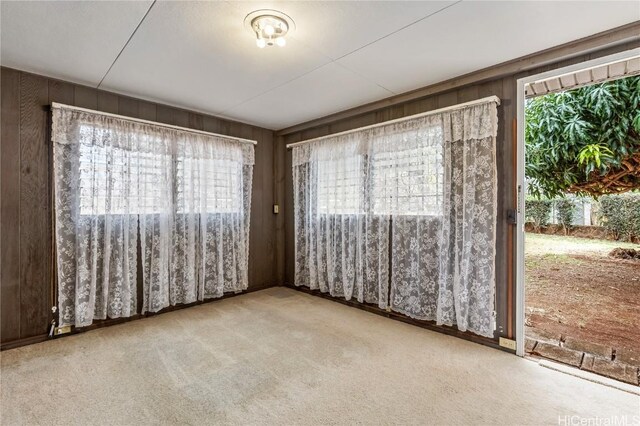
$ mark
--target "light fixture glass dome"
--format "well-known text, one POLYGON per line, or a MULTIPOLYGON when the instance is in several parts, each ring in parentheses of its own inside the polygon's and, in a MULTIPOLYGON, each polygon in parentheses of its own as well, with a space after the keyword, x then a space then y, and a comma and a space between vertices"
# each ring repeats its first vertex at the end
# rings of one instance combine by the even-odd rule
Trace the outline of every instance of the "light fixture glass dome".
POLYGON ((272 10, 258 10, 249 14, 245 19, 245 25, 253 33, 256 38, 256 45, 260 48, 276 45, 283 48, 286 44, 285 36, 291 33, 295 26, 293 20, 283 13, 272 10))

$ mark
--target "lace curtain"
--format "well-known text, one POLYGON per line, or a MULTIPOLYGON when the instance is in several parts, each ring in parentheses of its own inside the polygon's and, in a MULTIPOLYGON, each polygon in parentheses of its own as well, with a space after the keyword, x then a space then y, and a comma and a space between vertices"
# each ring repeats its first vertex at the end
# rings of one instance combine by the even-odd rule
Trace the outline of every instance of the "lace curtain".
POLYGON ((361 302, 373 303, 383 308, 388 304, 388 259, 389 216, 385 214, 364 214, 371 209, 367 184, 372 165, 367 156, 361 154, 361 139, 348 135, 338 139, 293 148, 294 209, 296 234, 295 283, 351 300, 352 296, 361 302))
POLYGON ((493 338, 495 243, 497 198, 496 181, 495 139, 497 132, 497 106, 494 101, 327 138, 293 147, 294 207, 296 237, 295 284, 321 290, 335 296, 379 305, 421 320, 431 320, 493 338))
POLYGON ((53 149, 59 318, 61 325, 87 326, 97 319, 128 317, 138 312, 138 264, 141 270, 142 295, 141 312, 155 312, 167 306, 220 296, 226 291, 240 291, 247 288, 247 268, 252 171, 254 160, 253 146, 210 135, 199 134, 70 109, 53 108, 53 149))

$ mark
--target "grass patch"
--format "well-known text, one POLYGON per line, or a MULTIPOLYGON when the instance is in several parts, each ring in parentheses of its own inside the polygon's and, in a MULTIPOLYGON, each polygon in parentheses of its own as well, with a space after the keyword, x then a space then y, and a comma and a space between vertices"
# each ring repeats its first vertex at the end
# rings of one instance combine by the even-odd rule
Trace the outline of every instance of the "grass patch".
POLYGON ((630 248, 639 249, 640 245, 618 241, 591 239, 568 236, 551 235, 530 233, 526 233, 525 238, 525 256, 550 254, 557 255, 591 255, 608 256, 608 253, 615 248, 630 248))

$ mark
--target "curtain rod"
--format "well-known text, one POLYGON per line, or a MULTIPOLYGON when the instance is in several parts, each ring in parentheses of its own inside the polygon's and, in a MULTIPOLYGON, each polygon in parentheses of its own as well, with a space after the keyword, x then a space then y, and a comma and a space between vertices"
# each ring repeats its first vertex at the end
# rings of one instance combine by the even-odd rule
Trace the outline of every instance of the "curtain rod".
POLYGON ((410 120, 449 111, 460 109, 479 104, 494 102, 500 105, 500 98, 495 95, 455 105, 434 110, 416 114, 367 126, 357 128, 337 133, 335 133, 298 142, 289 144, 285 147, 288 149, 315 141, 352 133, 359 131, 375 128, 410 120))
POLYGON ((243 143, 249 143, 256 145, 258 141, 230 136, 194 129, 173 125, 147 120, 141 119, 110 113, 78 107, 54 102, 51 104, 51 108, 66 109, 91 113, 119 119, 133 122, 137 122, 147 124, 169 128, 187 132, 223 138, 243 143))

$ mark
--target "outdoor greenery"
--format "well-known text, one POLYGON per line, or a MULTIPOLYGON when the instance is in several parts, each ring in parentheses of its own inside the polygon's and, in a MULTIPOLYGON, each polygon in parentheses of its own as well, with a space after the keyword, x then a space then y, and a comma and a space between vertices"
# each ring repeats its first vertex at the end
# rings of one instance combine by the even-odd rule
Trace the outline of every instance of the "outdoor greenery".
POLYGON ((542 226, 548 225, 552 206, 552 200, 544 199, 536 199, 529 196, 525 201, 525 206, 526 218, 528 222, 532 222, 536 232, 539 232, 542 226))
MULTIPOLYGON (((623 194, 604 195, 596 201, 592 201, 593 209, 597 214, 599 223, 618 239, 631 242, 640 240, 640 192, 631 192, 623 194)), ((576 202, 580 198, 570 197, 551 199, 539 199, 529 196, 525 201, 526 221, 532 224, 535 232, 540 232, 542 227, 548 226, 551 221, 551 213, 555 207, 557 223, 562 225, 566 234, 572 225, 576 210, 576 202)))
POLYGON ((526 121, 525 135, 526 145, 526 171, 529 193, 536 198, 555 198, 568 192, 595 197, 608 193, 618 193, 640 187, 640 76, 636 76, 593 85, 570 91, 542 96, 529 100, 525 111, 526 121))
POLYGON ((640 239, 640 193, 629 193, 625 194, 604 196, 599 200, 600 206, 599 214, 602 225, 617 236, 615 237, 628 241, 632 241, 635 239, 640 239))
POLYGON ((569 198, 561 198, 553 201, 557 210, 557 216, 558 222, 562 225, 566 235, 569 228, 571 227, 574 216, 575 208, 576 207, 573 199, 569 198))

